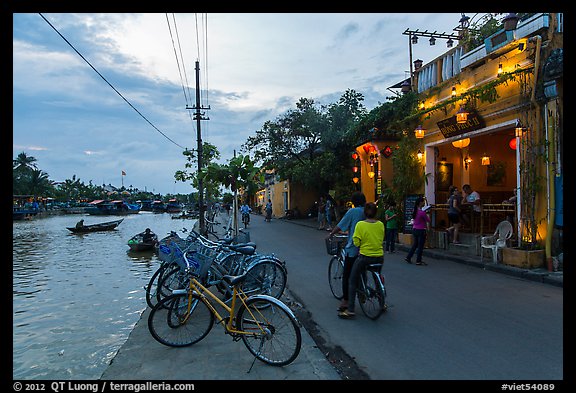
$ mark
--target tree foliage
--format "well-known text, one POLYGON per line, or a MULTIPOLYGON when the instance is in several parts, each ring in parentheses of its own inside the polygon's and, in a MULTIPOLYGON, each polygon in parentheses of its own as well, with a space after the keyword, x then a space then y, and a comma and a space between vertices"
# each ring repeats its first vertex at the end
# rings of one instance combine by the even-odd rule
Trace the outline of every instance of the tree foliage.
POLYGON ((266 169, 273 169, 281 178, 300 183, 309 189, 325 192, 344 182, 351 183, 348 174, 350 163, 349 152, 355 140, 350 131, 365 114, 366 110, 362 103, 363 95, 348 89, 336 103, 325 106, 319 105, 313 99, 301 98, 296 104, 296 108, 288 111, 273 121, 268 121, 242 145, 242 151, 252 152, 255 160, 266 169))

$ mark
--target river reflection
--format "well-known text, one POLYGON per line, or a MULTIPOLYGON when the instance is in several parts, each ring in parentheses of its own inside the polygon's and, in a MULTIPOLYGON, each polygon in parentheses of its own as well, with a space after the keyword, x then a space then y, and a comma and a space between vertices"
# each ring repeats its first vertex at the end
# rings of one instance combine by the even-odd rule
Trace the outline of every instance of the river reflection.
POLYGON ((170 214, 141 213, 127 216, 114 231, 74 234, 66 229, 82 218, 89 224, 115 220, 117 216, 63 215, 13 222, 13 379, 98 379, 127 338, 146 306, 145 296, 143 288, 159 264, 157 257, 153 252, 131 252, 126 243, 132 236, 148 227, 162 239, 170 230, 191 229, 196 220, 172 219, 170 214))

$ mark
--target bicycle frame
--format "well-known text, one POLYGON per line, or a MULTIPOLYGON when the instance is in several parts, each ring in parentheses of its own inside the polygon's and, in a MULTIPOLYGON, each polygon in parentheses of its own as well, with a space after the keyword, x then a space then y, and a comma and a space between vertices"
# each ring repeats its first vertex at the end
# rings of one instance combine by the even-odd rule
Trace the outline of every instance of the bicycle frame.
POLYGON ((219 324, 228 319, 227 323, 222 325, 228 333, 235 335, 257 335, 253 332, 248 332, 236 329, 233 323, 233 319, 236 309, 237 298, 244 305, 258 327, 261 333, 265 333, 265 329, 260 324, 249 307, 247 307, 245 300, 249 297, 237 286, 233 286, 233 294, 231 300, 231 305, 229 306, 208 289, 199 282, 195 277, 191 277, 190 284, 188 289, 177 290, 173 291, 173 294, 179 294, 188 293, 188 299, 187 318, 189 318, 192 314, 191 310, 193 293, 194 294, 198 295, 214 315, 216 317, 219 324), (211 302, 210 298, 216 302, 228 312, 228 318, 222 316, 211 302))

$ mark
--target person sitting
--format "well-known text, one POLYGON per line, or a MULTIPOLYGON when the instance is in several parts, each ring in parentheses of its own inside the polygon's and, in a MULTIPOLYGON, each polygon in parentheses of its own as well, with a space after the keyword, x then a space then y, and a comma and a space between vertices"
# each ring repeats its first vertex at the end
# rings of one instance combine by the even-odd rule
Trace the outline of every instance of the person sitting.
POLYGON ((84 219, 82 219, 78 222, 77 223, 75 227, 78 229, 83 228, 84 226, 84 219))
POLYGON ((143 232, 142 239, 143 243, 153 243, 154 241, 154 234, 155 233, 151 232, 150 228, 146 228, 144 234, 143 232))
POLYGON ((462 206, 470 208, 462 212, 462 218, 466 225, 471 225, 473 215, 480 215, 481 211, 481 198, 478 192, 473 190, 469 184, 464 184, 461 189, 464 191, 465 195, 462 201, 462 206))

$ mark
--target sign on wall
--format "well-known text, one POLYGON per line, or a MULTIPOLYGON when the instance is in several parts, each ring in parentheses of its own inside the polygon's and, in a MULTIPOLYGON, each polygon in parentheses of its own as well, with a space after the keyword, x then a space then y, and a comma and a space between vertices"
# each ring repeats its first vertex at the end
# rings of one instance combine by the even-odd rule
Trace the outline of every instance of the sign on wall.
POLYGON ((456 122, 456 116, 451 117, 441 121, 437 122, 437 125, 440 130, 445 138, 448 138, 475 130, 480 129, 485 127, 485 123, 483 119, 479 116, 477 112, 472 110, 468 115, 468 122, 460 124, 456 122))

